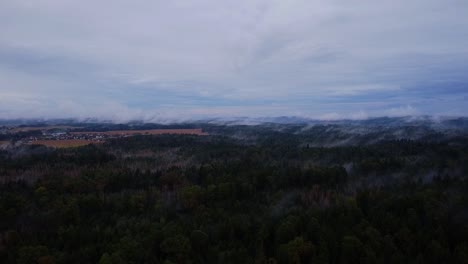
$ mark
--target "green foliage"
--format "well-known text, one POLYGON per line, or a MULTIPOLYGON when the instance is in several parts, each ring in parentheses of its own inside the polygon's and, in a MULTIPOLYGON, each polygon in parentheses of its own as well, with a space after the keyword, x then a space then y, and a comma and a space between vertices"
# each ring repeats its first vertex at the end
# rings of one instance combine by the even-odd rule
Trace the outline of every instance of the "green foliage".
POLYGON ((310 261, 310 257, 313 255, 314 247, 312 243, 304 240, 302 237, 297 237, 287 243, 280 246, 279 251, 281 255, 280 258, 281 262, 294 264, 307 263, 310 261))
POLYGON ((40 261, 40 260, 45 261, 45 257, 48 255, 48 251, 47 247, 43 246, 27 246, 20 248, 18 252, 18 264, 23 264, 36 263, 40 261))
MULTIPOLYGON (((204 137, 167 135, 116 139, 101 145, 34 153, 40 149, 29 149, 31 155, 15 156, 6 150, 0 152, 0 197, 0 259, 5 263, 267 263, 468 263, 468 181, 468 143, 409 141, 379 142, 371 145, 323 148, 305 147, 310 135, 285 134, 246 126, 247 134, 253 136, 264 135, 255 141, 241 140, 219 136, 204 137), (33 180, 24 181, 24 175, 32 175, 33 180)), ((222 130, 213 126, 214 131, 222 130)))

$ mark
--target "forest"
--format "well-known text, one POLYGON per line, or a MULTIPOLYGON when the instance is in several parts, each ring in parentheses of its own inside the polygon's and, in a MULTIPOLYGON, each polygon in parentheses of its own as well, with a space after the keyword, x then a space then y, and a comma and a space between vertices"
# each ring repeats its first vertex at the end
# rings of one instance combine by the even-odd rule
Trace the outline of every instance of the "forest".
MULTIPOLYGON (((202 127, 209 135, 159 135, 135 136, 108 140, 104 143, 74 148, 58 149, 35 145, 17 145, 0 150, 0 263, 259 263, 468 263, 468 138, 465 132, 438 131, 415 126, 369 129, 362 125, 317 125, 310 127, 295 125, 232 125, 194 124, 190 127, 202 127)), ((100 131, 107 127, 93 126, 93 130, 100 131)))

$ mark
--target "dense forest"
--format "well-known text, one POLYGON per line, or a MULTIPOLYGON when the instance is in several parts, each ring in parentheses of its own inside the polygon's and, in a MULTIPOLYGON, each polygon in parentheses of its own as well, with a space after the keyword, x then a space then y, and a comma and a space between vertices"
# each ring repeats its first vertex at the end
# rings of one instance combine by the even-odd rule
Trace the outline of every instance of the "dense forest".
POLYGON ((0 258, 2 263, 308 263, 468 263, 468 141, 467 136, 436 131, 423 131, 417 127, 398 128, 406 137, 394 137, 395 133, 376 130, 349 136, 350 131, 359 129, 332 125, 307 128, 295 125, 252 125, 224 126, 206 125, 209 136, 177 135, 138 136, 108 140, 104 143, 76 148, 60 149, 23 145, 0 150, 0 258))

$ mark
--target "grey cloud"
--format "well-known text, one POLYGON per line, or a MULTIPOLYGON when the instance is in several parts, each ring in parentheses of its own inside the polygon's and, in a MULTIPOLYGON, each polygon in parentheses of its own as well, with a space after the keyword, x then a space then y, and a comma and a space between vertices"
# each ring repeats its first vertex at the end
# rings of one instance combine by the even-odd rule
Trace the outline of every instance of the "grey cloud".
MULTIPOLYGON (((180 104, 190 105, 195 113, 240 113, 245 99, 269 116, 282 111, 286 114, 322 115, 352 112, 392 113, 362 104, 363 109, 349 108, 360 97, 379 105, 386 105, 381 96, 391 93, 398 95, 387 109, 422 108, 411 113, 431 113, 420 103, 420 97, 430 95, 432 99, 460 94, 462 101, 466 86, 459 85, 453 88, 453 83, 466 84, 468 80, 464 73, 468 67, 468 2, 459 0, 372 1, 318 0, 268 1, 264 0, 244 1, 151 1, 140 0, 134 1, 9 0, 0 2, 0 95, 4 95, 0 115, 13 116, 22 112, 21 96, 35 99, 42 115, 52 115, 62 100, 76 103, 76 108, 83 107, 100 111, 97 102, 110 102, 138 116, 146 109, 167 114, 165 106, 180 104), (151 94, 144 90, 153 90, 154 106, 138 94, 151 94), (347 99, 348 105, 326 103, 338 97, 347 99), (264 101, 274 101, 280 106, 273 109, 264 105, 264 101), (146 102, 138 107, 130 106, 138 102, 146 102), (168 100, 164 106, 161 97, 168 100), (237 104, 237 108, 225 105, 237 104)), ((446 105, 438 110, 459 113, 468 110, 460 105, 454 106, 446 105)), ((62 110, 63 114, 86 115, 72 110, 62 110)))

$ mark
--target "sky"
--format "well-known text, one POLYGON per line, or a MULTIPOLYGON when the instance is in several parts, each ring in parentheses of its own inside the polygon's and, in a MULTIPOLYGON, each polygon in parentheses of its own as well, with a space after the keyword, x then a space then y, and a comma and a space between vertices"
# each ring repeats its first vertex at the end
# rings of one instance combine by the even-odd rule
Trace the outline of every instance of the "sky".
POLYGON ((364 0, 214 0, 186 1, 131 0, 0 0, 0 118, 95 118, 122 121, 139 119, 150 121, 178 119, 247 116, 251 117, 296 116, 322 119, 361 118, 380 116, 433 115, 442 116, 468 116, 468 0, 398 0, 386 1, 364 0))

